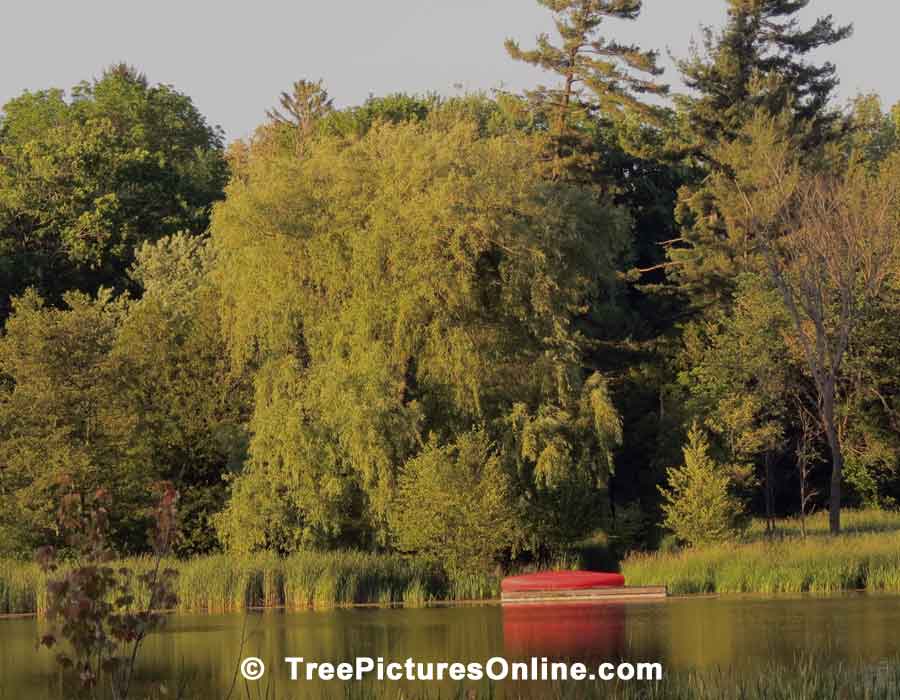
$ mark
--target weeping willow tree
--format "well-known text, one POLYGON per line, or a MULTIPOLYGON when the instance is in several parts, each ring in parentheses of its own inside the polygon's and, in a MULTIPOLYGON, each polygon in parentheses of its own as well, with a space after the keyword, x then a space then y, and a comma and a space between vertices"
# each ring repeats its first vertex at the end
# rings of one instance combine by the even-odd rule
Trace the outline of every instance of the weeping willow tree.
POLYGON ((552 543, 561 533, 528 520, 565 503, 584 528, 596 514, 600 489, 611 468, 611 451, 618 439, 619 423, 601 380, 582 369, 583 342, 574 325, 585 299, 613 275, 613 262, 628 242, 628 217, 617 209, 600 206, 574 185, 547 182, 539 172, 544 143, 521 133, 485 138, 473 122, 443 117, 416 123, 376 125, 360 138, 316 137, 299 153, 262 140, 243 149, 225 202, 215 209, 213 231, 223 323, 234 369, 254 376, 255 396, 249 462, 233 481, 230 504, 217 523, 224 542, 235 549, 393 545, 397 518, 421 477, 423 500, 414 511, 424 519, 441 509, 445 491, 466 482, 473 490, 503 483, 504 515, 517 518, 515 527, 504 526, 493 551, 552 543), (451 473, 461 463, 455 445, 468 444, 476 433, 486 465, 464 460, 467 473, 462 481, 451 473), (526 542, 524 532, 544 539, 526 542))

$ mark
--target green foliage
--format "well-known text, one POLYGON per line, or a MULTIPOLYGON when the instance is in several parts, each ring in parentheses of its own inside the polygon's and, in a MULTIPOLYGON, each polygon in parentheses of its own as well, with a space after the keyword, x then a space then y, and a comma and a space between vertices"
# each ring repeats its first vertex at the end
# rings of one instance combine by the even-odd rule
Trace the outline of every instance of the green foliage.
MULTIPOLYGON (((516 484, 519 495, 555 485, 537 480, 549 461, 534 469, 541 452, 511 451, 500 437, 513 414, 526 423, 556 412, 557 432, 571 435, 560 455, 555 483, 564 482, 567 463, 581 485, 576 466, 594 460, 597 473, 609 462, 609 435, 597 433, 589 415, 603 403, 584 383, 580 363, 583 343, 572 323, 595 284, 612 274, 613 261, 625 242, 626 218, 616 209, 600 207, 575 186, 546 183, 538 172, 543 142, 520 133, 486 137, 470 119, 375 126, 359 138, 319 137, 308 142, 303 157, 267 146, 252 148, 229 188, 227 201, 216 208, 213 227, 224 328, 235 367, 252 370, 256 391, 249 464, 233 485, 232 500, 219 528, 230 543, 251 529, 261 534, 279 519, 285 548, 387 542, 387 516, 403 466, 420 453, 430 434, 443 445, 483 424, 505 463, 514 458, 526 469, 516 484), (586 448, 573 436, 595 432, 586 448)), ((248 548, 268 545, 257 538, 248 548)))
POLYGON ((743 125, 761 108, 774 115, 789 107, 794 113, 793 122, 797 128, 808 129, 808 147, 832 137, 829 133, 840 116, 828 104, 838 82, 835 65, 828 63, 816 65, 807 60, 809 54, 819 48, 841 42, 852 34, 852 26, 835 26, 832 16, 821 17, 806 29, 800 29, 798 15, 810 4, 810 0, 727 0, 728 14, 726 26, 718 33, 709 27, 704 27, 704 40, 679 67, 686 84, 696 92, 679 97, 693 134, 709 143, 723 142, 735 137, 743 125))
POLYGON ((676 534, 678 538, 692 545, 699 545, 733 539, 744 527, 742 503, 731 494, 732 481, 725 468, 715 462, 709 453, 709 445, 701 429, 695 425, 689 433, 688 442, 684 449, 684 465, 668 469, 668 488, 659 487, 664 499, 662 507, 665 517, 665 526, 676 534))
POLYGON ((564 131, 571 114, 586 108, 608 117, 628 113, 653 114, 653 108, 640 100, 640 96, 666 94, 667 88, 652 81, 663 72, 657 65, 657 52, 645 51, 634 45, 625 45, 597 35, 602 24, 609 19, 636 20, 644 4, 639 0, 538 0, 554 14, 554 22, 563 43, 555 47, 547 34, 539 35, 535 50, 522 50, 514 40, 507 40, 506 49, 513 59, 526 62, 561 76, 566 83, 559 89, 540 89, 532 94, 532 98, 551 106, 551 111, 558 115, 560 131, 564 131))
POLYGON ((529 413, 525 404, 516 404, 507 419, 506 439, 510 441, 509 453, 514 460, 520 479, 530 486, 526 491, 525 512, 533 548, 539 550, 542 545, 558 555, 566 551, 574 541, 599 527, 607 514, 606 498, 598 499, 598 491, 604 494, 614 470, 613 454, 623 438, 621 422, 609 396, 606 383, 600 375, 594 373, 584 384, 580 397, 563 406, 543 406, 535 413, 529 413))
POLYGON ((218 547, 211 517, 223 508, 227 491, 223 475, 237 469, 244 457, 247 442, 245 423, 251 394, 248 380, 231 372, 218 315, 215 289, 207 276, 213 262, 212 248, 202 239, 181 233, 138 248, 130 276, 141 292, 140 299, 131 302, 117 334, 112 354, 129 368, 127 379, 120 388, 136 418, 134 441, 145 446, 159 477, 174 482, 180 490, 180 534, 174 548, 179 555, 206 553, 218 547))
POLYGON ((755 246, 765 263, 772 286, 776 287, 791 321, 791 334, 815 388, 817 412, 832 455, 831 503, 833 527, 838 530, 842 480, 844 431, 839 416, 842 384, 853 380, 844 363, 870 311, 892 295, 898 268, 897 226, 900 213, 900 158, 894 153, 877 167, 867 168, 855 159, 833 174, 805 170, 796 140, 789 131, 788 114, 770 118, 762 113, 743 130, 740 138, 718 149, 718 158, 732 172, 711 177, 711 189, 722 203, 728 229, 755 246))
POLYGON ((881 99, 876 93, 858 95, 851 103, 849 118, 849 132, 846 140, 849 157, 860 159, 869 166, 877 167, 900 146, 900 105, 895 105, 893 109, 887 113, 883 111, 881 99))
POLYGON ((94 294, 100 286, 124 287, 135 246, 183 230, 201 234, 207 227, 211 203, 220 197, 226 176, 221 132, 209 126, 188 97, 165 85, 150 86, 145 77, 127 66, 113 66, 98 80, 75 86, 68 101, 60 89, 27 93, 4 104, 0 119, 0 290, 0 318, 9 313, 9 297, 32 285, 55 304, 66 290, 74 288, 94 294))
POLYGON ((401 93, 396 93, 381 97, 371 97, 360 106, 332 112, 320 121, 319 130, 325 135, 350 137, 354 136, 361 137, 375 125, 381 123, 390 123, 395 124, 424 121, 442 102, 436 95, 414 96, 401 93))
MULTIPOLYGON (((706 29, 701 46, 679 65, 690 92, 666 107, 655 53, 602 36, 609 20, 637 20, 641 0, 542 0, 558 29, 529 50, 507 41, 510 56, 552 73, 557 83, 518 96, 499 91, 453 97, 393 93, 338 110, 321 81, 300 80, 287 90, 251 139, 230 145, 228 199, 220 204, 227 174, 222 139, 185 96, 120 65, 70 91, 28 92, 4 105, 0 118, 0 360, 0 552, 17 557, 55 533, 48 503, 62 483, 113 493, 112 535, 124 551, 142 551, 146 484, 164 477, 183 493, 178 555, 191 556, 226 548, 243 562, 229 570, 216 600, 284 597, 283 569, 263 558, 295 553, 296 600, 428 600, 438 585, 417 574, 400 585, 359 583, 349 567, 355 554, 325 562, 323 549, 419 552, 445 560, 445 595, 476 596, 496 583, 485 571, 499 564, 575 556, 586 536, 603 537, 602 553, 639 549, 659 539, 663 518, 686 541, 734 536, 744 500, 756 507, 762 482, 768 511, 796 507, 794 452, 808 433, 811 506, 821 501, 823 436, 797 422, 822 404, 803 344, 816 333, 834 368, 829 441, 843 446, 844 476, 854 502, 890 506, 900 500, 900 329, 896 259, 872 296, 860 284, 843 297, 815 247, 803 257, 790 249, 798 217, 787 216, 820 173, 835 173, 834 215, 895 235, 899 216, 889 207, 876 227, 873 202, 898 181, 898 107, 886 112, 875 95, 859 96, 842 115, 828 102, 837 82, 833 65, 813 63, 813 53, 850 35, 828 17, 801 26, 806 0, 730 0, 723 30, 706 29), (791 257, 784 283, 822 291, 825 320, 793 318, 766 264, 791 257), (693 433, 682 466, 665 474, 694 420, 709 430, 712 449, 693 433), (854 332, 840 341, 840 308, 854 309, 854 332)), ((220 560, 202 559, 192 580, 213 576, 220 560)), ((21 580, 0 594, 20 598, 21 580)))
POLYGON ((554 153, 551 171, 553 177, 560 177, 564 171, 577 180, 588 181, 598 175, 591 172, 608 164, 598 164, 602 153, 596 146, 596 128, 599 123, 630 121, 632 130, 639 131, 645 140, 654 140, 653 130, 640 128, 648 122, 659 124, 665 115, 665 111, 642 100, 647 95, 665 95, 669 88, 654 81, 663 71, 657 65, 657 54, 632 45, 625 45, 597 35, 601 27, 608 19, 635 20, 642 10, 642 0, 538 0, 554 14, 554 23, 562 41, 555 46, 547 33, 538 36, 536 49, 524 50, 513 40, 507 40, 505 45, 510 57, 555 74, 560 83, 554 87, 542 86, 525 94, 529 101, 546 122, 554 153))
POLYGON ((95 301, 75 292, 66 296, 67 310, 49 309, 33 290, 14 302, 14 312, 0 341, 0 371, 4 381, 0 397, 0 487, 4 496, 0 508, 3 546, 9 553, 29 554, 38 545, 56 541, 54 492, 67 482, 89 491, 105 488, 113 497, 111 524, 118 541, 135 544, 132 533, 140 529, 147 485, 154 476, 143 444, 132 441, 137 422, 119 388, 128 380, 129 368, 112 354, 118 326, 126 311, 124 303, 115 301, 104 290, 95 301))
POLYGON ((0 343, 0 371, 4 380, 0 397, 0 479, 5 497, 0 508, 6 552, 25 554, 54 534, 51 495, 62 483, 74 483, 85 489, 105 488, 113 497, 112 523, 115 541, 126 550, 142 550, 146 545, 141 535, 147 483, 167 478, 185 491, 182 535, 176 550, 184 554, 208 551, 217 546, 210 519, 224 505, 225 487, 221 475, 240 462, 245 447, 244 426, 248 393, 245 381, 231 374, 210 285, 206 279, 210 251, 199 239, 178 235, 141 248, 133 275, 145 293, 139 301, 113 297, 103 289, 95 300, 74 292, 66 296, 67 309, 49 309, 33 290, 17 300, 0 343))
POLYGON ((511 481, 485 433, 480 431, 460 435, 453 445, 442 447, 433 442, 405 465, 399 478, 397 502, 392 506, 391 522, 397 546, 401 551, 422 553, 442 560, 447 569, 454 572, 491 570, 501 556, 516 545, 521 538, 520 523, 515 508, 511 481))
POLYGON ((738 282, 733 301, 728 308, 719 309, 688 325, 683 334, 684 348, 678 362, 683 368, 679 375, 679 383, 688 393, 687 408, 693 416, 711 430, 724 450, 728 461, 735 464, 771 463, 784 449, 793 432, 798 408, 808 404, 812 390, 805 380, 803 362, 791 338, 790 321, 779 296, 762 277, 747 272, 738 282))
MULTIPOLYGON (((830 107, 830 98, 838 83, 832 63, 816 65, 807 59, 815 49, 837 43, 851 35, 852 27, 836 27, 830 15, 819 19, 806 29, 800 28, 798 14, 809 4, 809 0, 728 0, 728 20, 721 33, 705 27, 703 44, 678 66, 691 92, 678 98, 678 109, 684 125, 681 135, 687 152, 700 159, 708 172, 717 173, 725 167, 714 150, 737 137, 743 128, 760 113, 787 116, 789 133, 801 143, 804 157, 811 161, 822 160, 821 146, 839 140, 841 115, 830 107)), ((677 215, 682 227, 682 245, 671 248, 672 277, 699 308, 731 294, 737 261, 745 260, 750 252, 742 239, 724 225, 728 211, 701 179, 700 184, 681 190, 677 215)))
POLYGON ((898 472, 900 465, 900 434, 896 429, 900 405, 898 364, 895 359, 900 355, 900 298, 897 285, 891 284, 881 298, 870 305, 847 355, 839 407, 845 450, 845 478, 862 505, 873 507, 894 507, 900 499, 898 472))
POLYGON ((303 132, 310 132, 322 118, 333 112, 333 101, 329 96, 321 80, 315 83, 307 80, 300 80, 293 84, 291 93, 283 92, 280 99, 280 104, 284 112, 276 108, 268 111, 267 116, 275 123, 298 128, 303 132))

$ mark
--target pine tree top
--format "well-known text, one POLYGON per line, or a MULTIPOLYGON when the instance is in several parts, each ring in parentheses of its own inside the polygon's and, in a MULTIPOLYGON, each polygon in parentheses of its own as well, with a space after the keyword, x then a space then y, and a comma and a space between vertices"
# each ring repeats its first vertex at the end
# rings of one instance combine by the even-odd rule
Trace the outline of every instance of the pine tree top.
POLYGON ((579 107, 588 112, 609 117, 635 111, 649 117, 654 109, 640 100, 643 95, 666 95, 669 87, 658 83, 653 79, 664 71, 657 65, 658 51, 646 51, 635 45, 619 43, 613 39, 597 35, 601 26, 607 19, 636 20, 642 9, 642 0, 537 0, 553 12, 555 25, 561 41, 555 45, 548 34, 540 34, 535 49, 523 50, 515 40, 507 40, 506 47, 512 58, 537 66, 560 76, 564 81, 559 88, 538 90, 543 99, 560 111, 579 107))
POLYGON ((852 25, 837 25, 831 15, 821 17, 806 29, 801 28, 797 14, 810 4, 810 0, 728 0, 728 17, 725 27, 719 32, 704 26, 701 45, 694 46, 689 57, 677 63, 684 82, 695 94, 679 98, 680 105, 687 116, 691 130, 698 141, 717 142, 732 138, 757 108, 765 107, 776 113, 789 106, 794 110, 797 123, 807 125, 811 146, 827 140, 838 114, 827 107, 839 80, 833 63, 812 64, 806 57, 813 50, 840 42, 852 34, 852 25))

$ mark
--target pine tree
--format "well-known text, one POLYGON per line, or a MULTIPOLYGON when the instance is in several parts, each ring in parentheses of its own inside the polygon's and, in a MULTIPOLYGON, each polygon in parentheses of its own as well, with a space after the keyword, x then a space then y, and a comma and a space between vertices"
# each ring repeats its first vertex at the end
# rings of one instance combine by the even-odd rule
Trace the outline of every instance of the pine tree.
POLYGON ((758 107, 765 107, 775 114, 788 105, 793 109, 797 125, 807 123, 809 145, 829 139, 840 114, 827 108, 838 81, 835 67, 830 61, 818 66, 808 62, 805 57, 813 50, 839 42, 851 34, 852 26, 836 26, 832 16, 821 17, 807 30, 798 29, 797 14, 810 5, 810 0, 729 0, 728 19, 724 30, 717 34, 709 27, 704 28, 704 52, 695 47, 690 56, 678 64, 685 84, 699 95, 680 97, 699 154, 709 157, 709 144, 733 138, 758 107))
POLYGON ((513 40, 507 40, 506 49, 512 58, 541 68, 559 76, 561 83, 557 88, 540 87, 528 93, 529 98, 546 113, 556 145, 556 169, 577 163, 584 155, 585 125, 595 118, 618 119, 625 115, 637 115, 643 120, 653 120, 659 116, 658 108, 641 101, 644 95, 665 95, 669 88, 654 81, 663 71, 657 64, 657 53, 598 36, 598 30, 606 19, 635 20, 641 12, 643 0, 537 0, 553 13, 561 44, 555 46, 547 34, 538 35, 536 49, 524 50, 513 40))
POLYGON ((662 506, 665 517, 664 525, 675 533, 677 538, 692 545, 728 540, 741 530, 744 523, 743 508, 739 500, 730 493, 731 480, 727 470, 713 460, 709 454, 709 444, 701 429, 695 424, 688 435, 688 443, 684 449, 684 465, 668 469, 669 489, 659 487, 664 499, 662 506))
POLYGON ((291 92, 282 92, 280 98, 280 105, 284 112, 275 107, 266 113, 270 120, 277 124, 286 124, 295 126, 307 134, 316 122, 333 111, 333 100, 329 95, 321 80, 314 82, 306 80, 300 80, 293 83, 291 92))
MULTIPOLYGON (((803 153, 815 154, 822 145, 840 138, 840 113, 828 107, 838 81, 833 63, 813 64, 806 59, 813 50, 837 43, 850 35, 853 27, 836 25, 831 15, 820 18, 807 29, 799 28, 797 15, 809 5, 811 0, 728 0, 728 19, 724 29, 717 33, 707 26, 704 30, 703 51, 696 47, 689 58, 678 63, 684 81, 695 93, 678 98, 678 106, 686 122, 687 152, 713 174, 723 169, 713 156, 717 145, 732 140, 760 109, 773 115, 788 109, 791 119, 791 129, 803 153)), ((697 306, 725 298, 733 291, 735 259, 747 253, 742 241, 729 238, 720 209, 705 183, 693 188, 686 188, 681 192, 678 215, 683 227, 681 244, 670 250, 672 275, 697 306)))

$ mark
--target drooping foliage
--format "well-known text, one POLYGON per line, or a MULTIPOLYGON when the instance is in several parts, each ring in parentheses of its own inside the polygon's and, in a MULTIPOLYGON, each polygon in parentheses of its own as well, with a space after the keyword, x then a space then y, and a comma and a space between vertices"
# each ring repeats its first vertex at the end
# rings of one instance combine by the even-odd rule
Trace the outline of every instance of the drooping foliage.
POLYGON ((595 504, 598 484, 609 470, 609 421, 617 420, 598 384, 585 383, 580 336, 572 321, 595 286, 613 272, 612 262, 627 240, 627 219, 616 209, 599 206, 577 187, 548 184, 539 173, 543 142, 524 134, 482 137, 477 124, 465 118, 452 123, 436 118, 425 122, 375 126, 359 138, 322 137, 309 144, 302 155, 261 146, 250 153, 213 218, 225 332, 236 368, 252 367, 256 390, 248 470, 233 484, 231 505, 219 525, 231 546, 250 548, 270 544, 271 523, 247 524, 272 513, 283 529, 288 513, 293 533, 281 532, 282 546, 389 542, 388 519, 401 469, 429 443, 443 449, 479 425, 496 437, 515 429, 522 439, 497 443, 494 449, 518 487, 515 497, 536 502, 553 497, 560 485, 581 472, 593 474, 592 487, 578 493, 595 504), (282 505, 264 512, 252 504, 261 498, 282 505))

